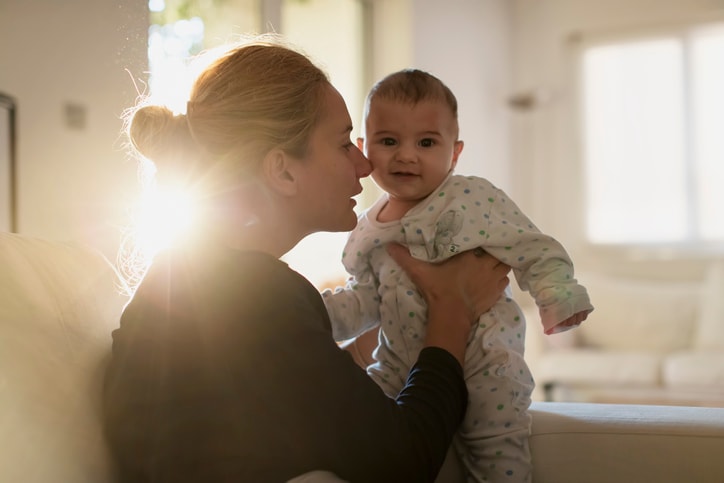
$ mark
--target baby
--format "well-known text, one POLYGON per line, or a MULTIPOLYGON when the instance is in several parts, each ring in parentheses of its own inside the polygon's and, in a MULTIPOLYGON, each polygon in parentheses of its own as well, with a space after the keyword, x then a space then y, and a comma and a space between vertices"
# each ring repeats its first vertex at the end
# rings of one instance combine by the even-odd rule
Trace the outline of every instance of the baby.
MULTIPOLYGON (((483 178, 452 174, 464 144, 458 139, 457 102, 451 90, 431 74, 417 70, 402 70, 381 80, 370 90, 365 107, 364 137, 356 142, 370 160, 374 182, 385 192, 370 208, 360 215, 358 225, 350 235, 341 260, 351 276, 345 287, 322 292, 337 340, 348 340, 378 325, 380 339, 367 373, 391 396, 397 395, 422 346, 426 324, 426 304, 406 274, 391 260, 383 246, 394 241, 406 245, 414 257, 436 263, 463 251, 481 248, 512 267, 519 286, 535 298, 547 335, 578 326, 593 309, 586 291, 574 278, 572 262, 562 245, 550 236, 541 233, 506 194, 483 178)), ((518 305, 508 296, 480 318, 468 344, 464 369, 469 392, 467 412, 454 445, 465 467, 469 481, 531 481, 531 462, 528 441, 530 426, 529 406, 534 380, 524 360, 525 321, 518 305)))

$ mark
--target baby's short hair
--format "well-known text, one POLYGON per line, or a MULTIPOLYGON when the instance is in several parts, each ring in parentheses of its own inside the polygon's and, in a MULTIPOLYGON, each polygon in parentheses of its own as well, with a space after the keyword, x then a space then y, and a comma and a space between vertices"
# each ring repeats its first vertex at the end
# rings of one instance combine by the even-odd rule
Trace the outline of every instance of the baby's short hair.
POLYGON ((458 106, 456 98, 450 89, 439 79, 430 73, 417 69, 404 69, 386 76, 375 84, 368 94, 364 113, 368 114, 370 103, 375 99, 398 101, 415 105, 422 101, 441 101, 447 104, 456 120, 458 115, 458 106))

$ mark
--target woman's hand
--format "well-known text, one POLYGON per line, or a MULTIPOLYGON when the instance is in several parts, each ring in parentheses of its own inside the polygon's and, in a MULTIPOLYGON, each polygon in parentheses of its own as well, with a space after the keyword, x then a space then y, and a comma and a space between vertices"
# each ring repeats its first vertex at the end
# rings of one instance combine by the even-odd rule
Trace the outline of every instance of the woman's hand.
POLYGON ((468 251, 455 256, 441 263, 432 264, 414 259, 403 245, 392 243, 387 246, 388 253, 408 275, 420 291, 428 304, 428 325, 426 344, 441 347, 449 351, 463 363, 465 347, 473 323, 496 303, 509 283, 508 275, 510 267, 479 249, 468 251))

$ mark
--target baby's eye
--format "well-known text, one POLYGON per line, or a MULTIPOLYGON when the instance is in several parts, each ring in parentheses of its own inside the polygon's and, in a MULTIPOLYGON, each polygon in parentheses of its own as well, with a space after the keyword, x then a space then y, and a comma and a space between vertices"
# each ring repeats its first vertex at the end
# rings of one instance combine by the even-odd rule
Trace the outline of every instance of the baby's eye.
POLYGON ((419 144, 422 147, 431 147, 434 145, 434 141, 433 140, 429 138, 425 138, 420 141, 419 144))
POLYGON ((343 145, 343 149, 345 149, 345 151, 350 151, 350 150, 354 145, 355 144, 350 141, 343 145))
POLYGON ((385 138, 381 139, 381 144, 387 146, 393 146, 397 143, 396 142, 393 138, 386 137, 388 138, 385 138))

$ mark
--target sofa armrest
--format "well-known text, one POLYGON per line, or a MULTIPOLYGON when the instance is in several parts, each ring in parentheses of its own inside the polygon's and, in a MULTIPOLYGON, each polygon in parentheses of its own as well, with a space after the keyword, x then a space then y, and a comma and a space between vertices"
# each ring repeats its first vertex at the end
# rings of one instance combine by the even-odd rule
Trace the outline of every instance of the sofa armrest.
POLYGON ((60 242, 0 232, 0 448, 0 482, 50 482, 99 483, 111 481, 111 463, 103 438, 100 414, 103 366, 110 351, 112 330, 117 327, 121 311, 128 298, 121 290, 121 282, 113 266, 96 250, 77 244, 60 242))
POLYGON ((536 402, 530 407, 533 420, 530 442, 533 459, 535 483, 564 483, 643 482, 648 481, 660 483, 690 481, 700 483, 721 483, 724 472, 724 408, 717 408, 577 403, 560 403, 536 402))

